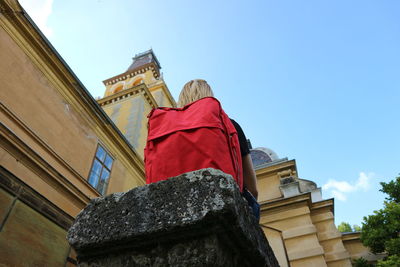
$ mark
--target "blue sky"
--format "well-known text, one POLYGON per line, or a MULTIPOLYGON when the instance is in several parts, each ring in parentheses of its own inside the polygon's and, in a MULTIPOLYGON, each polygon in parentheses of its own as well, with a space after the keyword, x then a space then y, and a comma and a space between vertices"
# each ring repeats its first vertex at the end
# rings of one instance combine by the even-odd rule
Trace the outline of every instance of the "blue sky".
POLYGON ((384 195, 378 191, 380 181, 389 181, 400 173, 399 109, 400 89, 400 2, 396 0, 328 1, 190 1, 54 0, 20 0, 24 7, 94 97, 102 96, 104 92, 102 81, 125 71, 134 55, 152 48, 160 61, 165 81, 176 100, 183 83, 195 78, 206 79, 230 116, 240 123, 254 147, 270 147, 280 156, 296 160, 300 177, 314 181, 323 188, 323 198, 335 197, 335 215, 337 224, 343 221, 360 225, 363 217, 382 207, 384 195))

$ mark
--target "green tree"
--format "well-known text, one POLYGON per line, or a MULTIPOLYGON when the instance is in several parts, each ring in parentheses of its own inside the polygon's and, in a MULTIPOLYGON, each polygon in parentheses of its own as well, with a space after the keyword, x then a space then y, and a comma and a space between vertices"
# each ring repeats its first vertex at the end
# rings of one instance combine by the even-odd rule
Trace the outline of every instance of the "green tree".
POLYGON ((352 267, 374 267, 374 265, 370 264, 369 264, 367 260, 363 258, 359 258, 355 260, 354 260, 352 265, 354 266, 352 267))
POLYGON ((361 235, 361 240, 363 244, 371 248, 371 251, 375 253, 386 252, 388 253, 388 258, 378 262, 377 266, 400 266, 400 176, 388 183, 381 182, 382 189, 380 191, 388 195, 384 203, 384 207, 378 211, 374 211, 374 214, 364 218, 361 235))
POLYGON ((380 267, 396 267, 400 266, 400 256, 396 255, 391 255, 393 256, 390 256, 386 259, 382 261, 378 261, 377 265, 375 266, 380 267))
POLYGON ((349 223, 346 222, 342 222, 342 223, 337 226, 339 227, 337 227, 340 232, 351 232, 353 231, 352 228, 349 223))
POLYGON ((357 225, 353 225, 353 227, 351 227, 349 223, 345 222, 343 222, 337 226, 338 230, 341 232, 353 232, 357 231, 359 232, 361 231, 361 227, 357 225))
POLYGON ((394 180, 387 183, 381 182, 382 187, 381 192, 388 194, 388 195, 386 198, 387 201, 395 202, 396 203, 400 203, 400 176, 399 176, 394 180))

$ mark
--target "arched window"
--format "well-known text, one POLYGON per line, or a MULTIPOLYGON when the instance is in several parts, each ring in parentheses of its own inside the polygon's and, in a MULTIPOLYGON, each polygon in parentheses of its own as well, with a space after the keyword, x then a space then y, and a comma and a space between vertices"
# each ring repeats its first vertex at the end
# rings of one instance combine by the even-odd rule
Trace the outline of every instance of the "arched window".
POLYGON ((140 78, 136 80, 132 83, 132 86, 136 86, 142 83, 143 80, 144 79, 140 78))
POLYGON ((116 93, 122 90, 123 89, 123 85, 121 85, 117 87, 113 90, 113 93, 116 93))

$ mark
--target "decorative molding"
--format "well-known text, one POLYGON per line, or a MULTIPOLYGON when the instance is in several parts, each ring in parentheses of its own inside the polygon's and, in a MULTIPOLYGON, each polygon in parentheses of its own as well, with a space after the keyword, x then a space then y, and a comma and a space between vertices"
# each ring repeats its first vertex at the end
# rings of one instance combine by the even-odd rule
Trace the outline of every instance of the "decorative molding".
POLYGON ((312 203, 311 207, 310 207, 312 211, 315 211, 319 209, 325 208, 329 209, 332 213, 334 216, 334 198, 329 198, 331 199, 328 199, 312 203))
POLYGON ((139 84, 139 85, 132 87, 128 89, 125 89, 117 93, 101 99, 97 100, 98 104, 102 107, 125 99, 126 98, 137 95, 142 94, 146 100, 152 108, 157 108, 158 106, 155 100, 145 84, 139 84))
POLYGON ((290 261, 291 261, 308 258, 318 256, 322 256, 323 258, 324 252, 323 247, 319 246, 318 247, 302 249, 303 250, 293 251, 288 251, 288 256, 290 261))
POLYGON ((122 81, 135 76, 136 75, 143 73, 149 70, 152 71, 153 75, 156 79, 160 77, 160 73, 158 69, 158 68, 154 62, 150 62, 150 63, 145 64, 137 68, 112 77, 103 81, 103 84, 107 86, 108 85, 112 85, 120 81, 122 81))
POLYGON ((0 188, 2 188, 18 199, 61 227, 66 230, 72 225, 74 218, 63 211, 22 181, 0 165, 0 188))
POLYGON ((276 173, 290 168, 293 171, 298 175, 297 171, 296 162, 295 160, 288 160, 290 161, 285 161, 281 163, 275 165, 269 166, 265 168, 259 169, 256 170, 256 176, 259 177, 270 174, 276 173))
POLYGON ((283 210, 277 211, 279 212, 274 212, 270 210, 266 210, 265 214, 263 210, 261 214, 261 220, 259 220, 263 223, 269 224, 274 223, 279 221, 283 221, 287 219, 292 219, 296 217, 305 216, 309 216, 309 211, 308 207, 301 203, 300 202, 301 206, 297 204, 289 207, 284 207, 283 210))
POLYGON ((291 228, 288 230, 283 231, 282 234, 283 239, 285 240, 298 237, 317 233, 317 231, 316 227, 312 224, 307 224, 309 225, 304 225, 293 228, 291 228))
MULTIPOLYGON (((321 242, 338 238, 341 239, 341 234, 337 229, 336 231, 332 231, 320 233, 318 233, 318 238, 320 242, 321 242)), ((340 240, 339 242, 341 242, 340 240)))
POLYGON ((90 198, 74 185, 64 176, 39 155, 30 147, 26 144, 8 128, 4 124, 0 122, 0 146, 13 156, 17 161, 25 166, 51 186, 61 193, 66 195, 77 207, 82 208, 89 202, 90 198))
POLYGON ((324 256, 327 263, 337 261, 344 260, 348 260, 346 261, 350 262, 350 256, 348 251, 344 250, 340 251, 336 251, 329 253, 325 253, 325 255, 324 256))
POLYGON ((16 0, 0 0, 0 13, 6 15, 8 15, 18 13, 22 13, 22 8, 18 1, 16 0))
POLYGON ((361 232, 351 232, 349 233, 341 233, 341 237, 343 241, 351 241, 355 240, 359 241, 361 236, 361 232))
POLYGON ((284 199, 280 198, 279 199, 270 201, 260 202, 261 208, 261 210, 268 210, 278 208, 285 206, 299 203, 303 202, 307 202, 308 207, 312 206, 311 205, 311 194, 312 193, 308 192, 293 197, 287 198, 284 199))
POLYGON ((312 214, 312 221, 315 223, 317 223, 330 220, 334 220, 334 217, 332 213, 330 212, 323 212, 325 213, 316 214, 312 214))
POLYGON ((89 188, 94 195, 100 196, 98 192, 91 186, 89 184, 87 180, 82 176, 74 169, 63 159, 47 144, 38 136, 19 118, 9 109, 0 102, 0 112, 7 116, 13 123, 23 131, 33 140, 55 159, 57 162, 71 173, 71 175, 77 178, 85 185, 89 188))

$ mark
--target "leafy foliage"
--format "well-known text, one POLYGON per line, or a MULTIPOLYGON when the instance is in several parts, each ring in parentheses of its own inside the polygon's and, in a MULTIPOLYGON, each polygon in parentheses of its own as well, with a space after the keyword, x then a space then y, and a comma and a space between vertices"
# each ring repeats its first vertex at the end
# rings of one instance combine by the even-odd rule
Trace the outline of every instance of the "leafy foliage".
POLYGON ((400 203, 400 176, 395 179, 396 180, 391 181, 388 183, 381 182, 382 189, 380 191, 389 195, 386 198, 386 200, 397 203, 400 203))
POLYGON ((337 226, 339 227, 337 227, 340 232, 352 232, 352 228, 349 223, 345 222, 342 222, 342 223, 337 226))
POLYGON ((388 183, 381 183, 382 187, 380 191, 387 194, 386 200, 383 208, 377 211, 374 211, 374 215, 370 215, 364 218, 361 235, 361 240, 365 246, 370 247, 373 253, 377 253, 384 252, 388 253, 388 257, 384 260, 378 262, 377 266, 385 267, 388 266, 400 266, 400 176, 388 183))
POLYGON ((393 256, 390 256, 386 259, 382 261, 378 261, 377 265, 375 266, 380 267, 396 267, 400 266, 400 256, 396 255, 391 255, 393 256))
POLYGON ((357 258, 359 259, 354 260, 352 265, 354 266, 352 267, 374 267, 374 265, 370 264, 366 259, 362 258, 357 258))
POLYGON ((350 232, 361 231, 361 227, 357 225, 353 225, 353 227, 351 227, 349 223, 345 222, 343 222, 337 226, 338 230, 341 232, 350 232))

